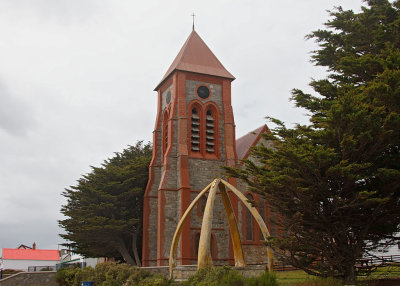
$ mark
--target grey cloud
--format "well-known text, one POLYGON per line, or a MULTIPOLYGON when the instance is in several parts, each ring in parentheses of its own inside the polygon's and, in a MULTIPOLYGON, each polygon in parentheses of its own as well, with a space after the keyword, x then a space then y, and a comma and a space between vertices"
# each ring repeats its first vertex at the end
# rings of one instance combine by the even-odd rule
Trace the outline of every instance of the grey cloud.
POLYGON ((28 131, 31 128, 35 125, 34 113, 31 107, 11 92, 0 82, 0 129, 10 134, 17 136, 24 136, 28 131))
POLYGON ((65 25, 78 22, 84 22, 90 19, 98 9, 96 8, 101 4, 100 1, 90 0, 81 1, 75 0, 61 0, 57 1, 49 0, 39 0, 35 1, 27 0, 15 1, 11 0, 7 0, 0 5, 0 6, 14 12, 17 15, 25 17, 28 21, 34 19, 39 22, 50 22, 65 25))

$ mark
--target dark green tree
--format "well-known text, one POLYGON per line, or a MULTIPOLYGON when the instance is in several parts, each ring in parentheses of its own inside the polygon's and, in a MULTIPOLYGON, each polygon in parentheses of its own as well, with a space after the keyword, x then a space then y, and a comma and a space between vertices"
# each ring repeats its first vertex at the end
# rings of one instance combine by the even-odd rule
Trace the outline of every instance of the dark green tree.
POLYGON ((355 284, 355 262, 367 253, 395 243, 400 221, 400 1, 370 0, 358 14, 338 7, 330 12, 331 19, 325 24, 325 29, 318 30, 308 35, 308 39, 315 39, 319 46, 312 56, 312 61, 318 66, 326 67, 328 71, 327 78, 310 82, 316 94, 308 94, 296 89, 292 91, 292 99, 298 107, 304 108, 309 115, 310 124, 287 128, 280 120, 270 119, 277 125, 268 139, 273 141, 275 148, 271 149, 262 146, 254 149, 253 154, 258 164, 247 161, 243 169, 227 169, 230 175, 244 179, 252 186, 253 190, 265 196, 274 211, 280 214, 280 220, 276 221, 285 232, 284 237, 270 237, 269 242, 283 261, 315 275, 340 277, 349 283, 355 284))
POLYGON ((152 148, 150 143, 144 145, 139 141, 135 146, 131 146, 102 163, 101 167, 91 167, 92 171, 78 180, 76 185, 66 189, 62 194, 67 198, 67 204, 61 207, 61 212, 66 218, 58 223, 67 233, 59 235, 69 241, 76 252, 89 257, 120 257, 128 263, 134 265, 140 265, 139 249, 141 245, 141 231, 143 207, 143 197, 148 179, 148 168, 152 154, 152 148))

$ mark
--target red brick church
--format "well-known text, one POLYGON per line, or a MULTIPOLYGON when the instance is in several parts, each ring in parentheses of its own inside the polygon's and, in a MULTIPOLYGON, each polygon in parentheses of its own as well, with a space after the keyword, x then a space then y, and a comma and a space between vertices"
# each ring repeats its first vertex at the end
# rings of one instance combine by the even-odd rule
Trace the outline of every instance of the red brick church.
MULTIPOLYGON (((269 131, 265 125, 236 140, 235 135, 235 125, 231 101, 231 83, 235 78, 220 62, 197 33, 193 30, 164 76, 155 89, 158 97, 157 117, 153 134, 153 156, 150 166, 150 175, 144 198, 143 235, 143 245, 142 256, 143 266, 159 266, 168 265, 169 252, 173 236, 180 218, 195 196, 216 177, 224 176, 221 166, 233 166, 243 159, 248 158, 250 148, 264 141, 261 134, 269 131)), ((246 263, 266 263, 266 248, 261 243, 261 233, 247 210, 232 195, 231 202, 239 225, 246 263)), ((215 264, 234 265, 233 252, 223 206, 221 201, 217 198, 213 217, 211 251, 215 264)), ((184 225, 178 249, 178 263, 184 265, 197 263, 197 253, 202 217, 206 198, 198 204, 196 211, 191 214, 190 221, 184 225)), ((249 199, 256 202, 260 213, 269 228, 271 219, 268 204, 256 194, 248 192, 246 185, 231 178, 230 183, 237 186, 249 199)), ((276 234, 275 229, 269 230, 276 234)))

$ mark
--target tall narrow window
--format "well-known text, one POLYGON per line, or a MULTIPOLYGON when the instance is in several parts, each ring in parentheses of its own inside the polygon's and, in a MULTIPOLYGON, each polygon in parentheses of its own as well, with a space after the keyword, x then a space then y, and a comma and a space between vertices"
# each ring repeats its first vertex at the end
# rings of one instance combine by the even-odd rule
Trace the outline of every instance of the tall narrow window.
POLYGON ((191 121, 191 150, 195 152, 199 152, 200 150, 200 119, 199 112, 197 108, 193 108, 192 110, 191 121))
POLYGON ((166 123, 165 126, 165 134, 164 132, 165 138, 164 136, 165 144, 164 142, 165 146, 165 150, 167 149, 168 145, 168 123, 166 123))
POLYGON ((195 256, 197 259, 198 255, 198 251, 200 238, 200 233, 196 233, 195 238, 195 256))
POLYGON ((206 151, 209 153, 214 153, 215 151, 215 119, 213 113, 211 109, 208 109, 206 113, 206 151))
POLYGON ((201 213, 203 216, 207 202, 207 198, 209 198, 205 195, 203 195, 201 199, 201 206, 200 204, 201 208, 201 213))
MULTIPOLYGON (((210 249, 211 255, 213 258, 217 258, 217 252, 214 246, 215 244, 216 246, 216 241, 214 236, 212 233, 210 241, 210 249)), ((196 259, 198 257, 198 253, 200 237, 200 233, 196 233, 194 239, 195 255, 196 259)))
POLYGON ((168 129, 168 120, 169 118, 168 113, 169 112, 165 111, 163 121, 163 136, 162 138, 163 144, 162 146, 163 154, 165 154, 168 146, 168 136, 169 138, 168 129))
MULTIPOLYGON (((246 229, 245 227, 246 234, 245 236, 247 241, 253 241, 254 237, 253 226, 253 220, 252 215, 248 209, 244 206, 246 208, 245 213, 246 229)), ((251 194, 247 194, 246 197, 248 201, 253 201, 253 197, 251 194)))

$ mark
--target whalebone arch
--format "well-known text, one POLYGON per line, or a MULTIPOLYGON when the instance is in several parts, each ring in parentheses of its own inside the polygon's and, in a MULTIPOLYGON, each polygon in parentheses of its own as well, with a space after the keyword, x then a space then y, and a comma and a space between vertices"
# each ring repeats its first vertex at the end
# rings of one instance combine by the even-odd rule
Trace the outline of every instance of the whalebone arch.
MULTIPOLYGON (((255 207, 250 204, 245 196, 237 189, 223 179, 216 179, 201 191, 191 203, 181 218, 175 231, 171 245, 169 260, 170 276, 173 277, 173 269, 176 265, 177 249, 183 226, 190 215, 195 206, 208 191, 207 203, 205 208, 201 227, 198 254, 198 263, 197 268, 201 269, 213 266, 210 244, 214 204, 218 187, 228 220, 228 222, 234 254, 235 267, 242 267, 246 266, 236 218, 226 188, 232 192, 244 205, 249 211, 260 228, 265 241, 270 235, 267 226, 255 207)), ((271 248, 267 246, 268 266, 268 270, 273 271, 273 253, 271 248)))

